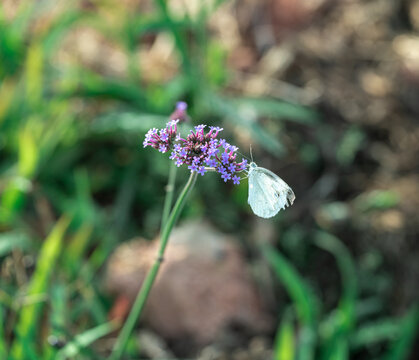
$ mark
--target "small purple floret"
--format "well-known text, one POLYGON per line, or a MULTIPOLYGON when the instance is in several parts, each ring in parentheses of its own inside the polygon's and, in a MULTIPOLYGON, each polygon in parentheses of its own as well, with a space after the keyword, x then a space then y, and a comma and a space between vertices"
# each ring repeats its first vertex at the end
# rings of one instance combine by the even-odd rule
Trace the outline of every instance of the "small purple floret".
POLYGON ((221 160, 224 165, 228 165, 229 161, 229 154, 225 152, 221 155, 221 160))
POLYGON ((225 182, 227 182, 227 180, 231 179, 231 174, 230 174, 226 172, 224 173, 223 173, 221 177, 224 181, 225 182))
POLYGON ((201 166, 200 168, 199 166, 198 173, 202 176, 205 174, 206 170, 204 166, 201 166))
POLYGON ((198 168, 196 164, 191 164, 193 165, 188 166, 188 169, 192 170, 190 171, 193 172, 197 171, 198 168))
POLYGON ((236 175, 235 174, 232 178, 233 182, 233 184, 237 185, 240 184, 240 178, 236 175))
POLYGON ((228 166, 228 170, 233 173, 236 171, 236 165, 233 163, 232 163, 228 166))

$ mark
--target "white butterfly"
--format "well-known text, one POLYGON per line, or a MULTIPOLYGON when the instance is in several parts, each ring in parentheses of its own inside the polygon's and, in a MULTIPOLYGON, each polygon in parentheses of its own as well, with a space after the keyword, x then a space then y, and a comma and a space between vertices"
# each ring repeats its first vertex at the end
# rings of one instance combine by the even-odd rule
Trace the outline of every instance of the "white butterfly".
POLYGON ((265 218, 270 218, 276 215, 281 209, 285 209, 286 205, 292 205, 295 199, 294 191, 278 176, 269 170, 258 166, 252 161, 249 166, 248 176, 249 190, 248 201, 254 213, 259 216, 265 218))

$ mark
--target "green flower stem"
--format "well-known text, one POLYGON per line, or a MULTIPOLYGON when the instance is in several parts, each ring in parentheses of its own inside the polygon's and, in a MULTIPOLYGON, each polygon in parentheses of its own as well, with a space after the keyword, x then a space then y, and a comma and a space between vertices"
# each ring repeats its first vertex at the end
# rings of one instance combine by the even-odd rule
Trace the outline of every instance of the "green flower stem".
POLYGON ((174 191, 176 177, 177 169, 176 165, 172 162, 171 163, 169 172, 168 183, 166 187, 166 195, 165 197, 163 211, 161 225, 161 230, 160 232, 162 233, 170 213, 171 206, 172 206, 174 191))
POLYGON ((156 259, 152 267, 148 273, 138 293, 132 308, 120 332, 109 360, 119 360, 123 354, 129 338, 134 328, 137 321, 140 317, 143 309, 148 297, 157 275, 158 271, 163 260, 164 252, 171 232, 181 212, 187 197, 196 182, 197 174, 196 172, 192 172, 189 179, 178 198, 173 208, 161 234, 159 251, 156 259))

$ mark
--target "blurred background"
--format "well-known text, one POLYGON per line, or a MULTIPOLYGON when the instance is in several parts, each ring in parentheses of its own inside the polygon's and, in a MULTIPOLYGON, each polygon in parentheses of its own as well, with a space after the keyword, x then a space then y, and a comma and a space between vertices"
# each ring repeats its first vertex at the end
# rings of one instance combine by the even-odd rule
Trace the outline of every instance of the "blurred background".
MULTIPOLYGON (((254 216, 247 203, 247 180, 234 187, 210 172, 198 180, 169 245, 168 254, 144 318, 130 339, 126 358, 147 359, 418 359, 419 229, 419 140, 419 0, 207 0, 135 0, 33 1, 2 0, 0 7, 0 359, 104 359, 109 355, 119 329, 111 319, 123 319, 149 265, 154 259, 170 165, 169 157, 141 144, 149 127, 163 128, 178 101, 188 102, 189 126, 204 124, 224 127, 222 135, 248 157, 251 143, 255 162, 281 176, 295 191, 295 204, 268 221, 254 216)), ((176 195, 187 179, 188 169, 177 170, 176 195)))

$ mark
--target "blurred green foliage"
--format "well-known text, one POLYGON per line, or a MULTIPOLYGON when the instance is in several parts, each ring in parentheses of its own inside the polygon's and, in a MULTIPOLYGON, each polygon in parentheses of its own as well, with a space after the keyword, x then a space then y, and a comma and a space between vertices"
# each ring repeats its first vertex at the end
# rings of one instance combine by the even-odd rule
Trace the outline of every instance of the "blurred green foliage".
MULTIPOLYGON (((306 168, 314 172, 320 167, 320 155, 329 151, 316 145, 329 129, 312 109, 272 99, 255 99, 225 94, 229 74, 226 65, 226 52, 210 35, 206 26, 209 17, 223 1, 203 5, 195 17, 173 15, 164 0, 156 0, 152 11, 147 13, 132 12, 112 1, 99 4, 100 11, 90 11, 80 2, 70 2, 57 10, 50 2, 22 1, 15 15, 9 18, 0 4, 0 175, 0 256, 2 264, 0 286, 0 359, 85 359, 103 358, 106 354, 91 349, 91 343, 115 330, 115 325, 107 321, 111 302, 102 289, 102 270, 106 260, 119 242, 140 234, 150 238, 155 236, 159 227, 169 161, 153 151, 141 151, 142 137, 149 128, 163 126, 178 99, 189 101, 191 118, 197 123, 223 124, 229 137, 250 139, 271 158, 295 157, 306 168), (128 60, 127 73, 118 77, 77 61, 67 63, 59 60, 66 37, 84 27, 92 28, 124 53, 128 60), (173 40, 180 67, 167 81, 147 79, 138 59, 138 50, 150 35, 166 34, 173 40), (47 340, 52 336, 66 341, 60 350, 47 340), (311 143, 298 135, 310 131, 311 143), (295 143, 293 150, 288 146, 290 139, 295 143)), ((277 310, 281 317, 274 346, 276 359, 344 359, 380 344, 389 344, 379 355, 387 359, 405 359, 415 338, 418 311, 415 307, 402 318, 383 318, 375 316, 381 311, 377 293, 361 299, 362 290, 356 280, 360 276, 357 264, 340 241, 323 230, 278 222, 276 226, 284 228, 283 246, 292 261, 272 247, 263 247, 262 252, 291 298, 287 306, 277 310), (317 246, 335 257, 341 276, 341 297, 336 309, 322 309, 322 300, 291 263, 301 261, 308 246, 317 246), (307 238, 314 240, 313 244, 303 244, 307 238)), ((244 218, 251 216, 246 203, 246 184, 232 188, 206 175, 199 182, 195 197, 185 211, 184 216, 205 216, 225 230, 239 232, 244 218)), ((363 144, 366 135, 359 128, 350 128, 344 135, 340 146, 334 154, 337 166, 348 167, 363 144)), ((397 204, 397 196, 388 191, 364 194, 345 206, 360 212, 387 209, 397 204)), ((312 190, 312 195, 328 193, 329 182, 325 181, 312 190)), ((282 221, 292 224, 296 215, 285 215, 282 221)), ((336 215, 336 208, 324 208, 324 214, 336 215)), ((187 175, 184 171, 177 179, 179 185, 187 175)))

